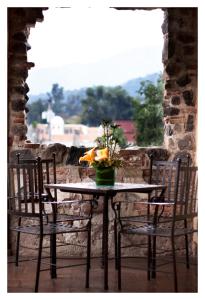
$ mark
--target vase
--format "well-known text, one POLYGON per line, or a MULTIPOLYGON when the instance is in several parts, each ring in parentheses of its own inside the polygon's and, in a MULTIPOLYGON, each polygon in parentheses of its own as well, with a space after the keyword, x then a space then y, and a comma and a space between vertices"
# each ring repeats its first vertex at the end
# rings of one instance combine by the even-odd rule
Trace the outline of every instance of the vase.
POLYGON ((114 186, 115 182, 115 169, 112 167, 95 167, 96 173, 96 179, 95 177, 96 185, 99 186, 105 186, 103 187, 110 186, 114 186))

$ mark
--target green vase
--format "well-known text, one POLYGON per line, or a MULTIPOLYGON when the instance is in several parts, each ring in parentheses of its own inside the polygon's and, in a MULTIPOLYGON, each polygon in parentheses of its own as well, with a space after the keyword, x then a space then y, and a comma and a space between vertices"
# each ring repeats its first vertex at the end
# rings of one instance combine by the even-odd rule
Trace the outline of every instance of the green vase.
POLYGON ((96 171, 96 185, 99 186, 114 186, 115 182, 115 169, 112 167, 95 167, 96 171))

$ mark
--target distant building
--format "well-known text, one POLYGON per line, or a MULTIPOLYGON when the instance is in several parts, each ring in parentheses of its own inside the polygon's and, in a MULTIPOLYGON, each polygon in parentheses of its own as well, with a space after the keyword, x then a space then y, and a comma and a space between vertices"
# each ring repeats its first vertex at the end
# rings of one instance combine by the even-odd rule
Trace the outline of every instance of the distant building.
POLYGON ((130 144, 134 144, 136 143, 137 133, 136 127, 134 122, 130 120, 116 120, 115 123, 121 127, 119 128, 122 128, 125 137, 129 145, 130 144))
POLYGON ((56 116, 51 123, 51 134, 49 139, 49 131, 48 124, 37 124, 35 131, 36 131, 36 141, 39 143, 47 144, 54 143, 61 143, 69 147, 73 146, 80 147, 78 146, 92 147, 96 145, 95 140, 101 133, 100 132, 100 128, 98 127, 89 127, 82 124, 62 124, 62 120, 55 118, 58 116, 56 116))
POLYGON ((58 116, 54 116, 51 120, 50 124, 51 130, 51 136, 56 135, 63 135, 64 133, 64 121, 62 117, 58 116))
POLYGON ((89 127, 82 124, 65 124, 65 123, 62 117, 55 115, 51 108, 50 102, 48 105, 48 109, 42 113, 42 123, 38 123, 34 129, 32 125, 28 125, 28 130, 27 135, 30 140, 37 143, 47 144, 54 143, 61 143, 69 147, 74 146, 78 147, 83 146, 88 147, 92 147, 96 145, 95 141, 97 137, 101 135, 101 127, 89 127))
MULTIPOLYGON (((49 103, 48 110, 42 113, 42 122, 44 119, 47 123, 38 123, 34 129, 31 124, 28 128, 28 138, 34 142, 45 144, 56 143, 61 143, 69 147, 74 146, 78 147, 83 146, 88 147, 92 147, 96 146, 96 138, 102 135, 102 127, 89 127, 85 125, 81 124, 65 124, 63 118, 54 114, 49 103)), ((136 130, 135 125, 133 121, 125 120, 118 120, 114 122, 119 125, 123 131, 128 144, 132 145, 135 144, 136 138, 136 130)))

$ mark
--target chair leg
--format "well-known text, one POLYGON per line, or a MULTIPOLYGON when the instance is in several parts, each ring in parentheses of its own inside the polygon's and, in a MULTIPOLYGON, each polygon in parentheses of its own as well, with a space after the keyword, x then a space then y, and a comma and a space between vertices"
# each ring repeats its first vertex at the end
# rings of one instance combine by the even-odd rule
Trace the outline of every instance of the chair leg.
POLYGON ((40 271, 41 260, 42 250, 43 237, 44 236, 40 235, 39 244, 38 258, 37 265, 36 275, 35 288, 35 292, 38 292, 39 281, 40 271))
MULTIPOLYGON (((190 265, 189 262, 189 247, 188 236, 186 233, 185 238, 185 242, 186 256, 186 266, 189 270, 190 265)), ((184 220, 184 227, 187 228, 187 220, 184 220)))
MULTIPOLYGON (((20 239, 20 232, 17 232, 16 247, 16 252, 15 261, 15 265, 18 266, 19 258, 19 253, 20 239)), ((21 217, 19 217, 18 222, 18 226, 21 226, 21 217)))
POLYGON ((104 254, 103 241, 103 236, 102 238, 102 245, 101 249, 102 247, 101 254, 101 267, 103 270, 104 266, 104 261, 103 257, 104 259, 104 254))
POLYGON ((121 232, 119 232, 118 235, 118 253, 117 257, 118 263, 117 261, 118 273, 118 289, 121 290, 121 232))
POLYGON ((148 253, 147 262, 148 264, 147 269, 148 267, 147 272, 147 279, 150 280, 151 266, 152 262, 151 257, 152 259, 151 243, 151 236, 148 236, 148 253))
POLYGON ((117 265, 118 261, 118 257, 117 259, 118 252, 117 243, 117 223, 115 219, 114 222, 114 236, 115 250, 115 268, 117 271, 118 267, 118 263, 117 265))
POLYGON ((189 260, 189 250, 188 239, 188 235, 185 235, 185 241, 186 255, 186 266, 189 270, 190 267, 189 260))
POLYGON ((88 227, 89 225, 88 231, 88 235, 87 239, 88 237, 87 244, 87 251, 86 266, 86 283, 85 287, 88 288, 89 288, 89 278, 90 264, 90 260, 91 244, 91 228, 89 224, 88 227))
POLYGON ((50 270, 50 276, 52 279, 57 278, 56 265, 56 234, 52 234, 51 236, 50 234, 50 267, 51 265, 50 270))
POLYGON ((177 277, 176 260, 175 248, 175 244, 174 237, 172 237, 172 242, 171 240, 172 246, 172 250, 173 264, 173 268, 174 282, 174 286, 175 292, 178 292, 178 288, 177 277))
POLYGON ((153 242, 152 257, 152 278, 156 278, 156 236, 154 236, 153 238, 153 242))

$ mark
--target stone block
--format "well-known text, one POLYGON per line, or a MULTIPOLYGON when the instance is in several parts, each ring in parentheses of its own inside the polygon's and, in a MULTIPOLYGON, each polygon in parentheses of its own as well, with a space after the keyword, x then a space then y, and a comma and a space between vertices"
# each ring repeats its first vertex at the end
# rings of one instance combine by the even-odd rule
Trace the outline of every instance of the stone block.
POLYGON ((24 146, 27 150, 27 148, 32 149, 37 149, 41 146, 40 145, 39 143, 34 143, 26 141, 26 142, 24 146))
POLYGON ((180 66, 178 66, 180 65, 175 63, 177 62, 173 62, 169 61, 167 65, 166 67, 165 65, 165 70, 168 75, 170 76, 177 75, 181 70, 180 66))
POLYGON ((15 42, 13 45, 12 50, 16 53, 20 54, 23 53, 23 54, 27 52, 27 50, 31 49, 31 46, 26 42, 22 42, 18 41, 20 42, 15 42))
POLYGON ((167 149, 160 148, 156 149, 158 148, 154 149, 150 149, 146 150, 146 154, 147 154, 149 158, 152 154, 153 159, 158 160, 168 160, 169 156, 169 153, 167 149))
POLYGON ((177 84, 181 87, 183 87, 190 83, 191 83, 191 78, 187 75, 189 74, 184 74, 184 75, 178 78, 176 82, 177 82, 177 84))
POLYGON ((182 32, 178 34, 178 40, 183 43, 185 44, 194 43, 196 40, 195 36, 192 34, 186 32, 182 32))
POLYGON ((169 116, 178 115, 180 111, 178 108, 173 107, 169 106, 170 107, 165 107, 164 110, 164 116, 169 116))
POLYGON ((190 153, 186 151, 178 151, 174 156, 173 160, 177 160, 178 158, 181 159, 182 162, 186 162, 186 164, 189 157, 190 161, 190 166, 192 163, 192 159, 190 153))
MULTIPOLYGON (((84 147, 79 148, 79 147, 72 146, 69 148, 66 164, 79 165, 79 158, 84 155, 84 154, 88 149, 84 147)), ((82 162, 81 166, 88 166, 86 161, 84 164, 82 162)))
POLYGON ((30 90, 30 89, 27 83, 25 81, 24 88, 24 93, 27 94, 30 90))
POLYGON ((176 133, 181 133, 182 132, 182 128, 180 124, 178 124, 178 123, 174 125, 173 131, 176 133))
POLYGON ((174 148, 175 150, 176 145, 175 147, 175 143, 173 139, 174 138, 169 138, 168 141, 168 147, 173 150, 174 148))
POLYGON ((19 149, 17 150, 13 150, 10 152, 9 159, 10 162, 13 163, 17 162, 17 154, 20 154, 20 158, 23 159, 34 159, 35 157, 33 153, 30 149, 19 149))
POLYGON ((173 130, 171 125, 169 124, 165 124, 164 127, 164 131, 167 136, 172 136, 173 134, 173 130))
POLYGON ((192 150, 193 148, 193 142, 191 136, 188 135, 186 136, 182 139, 178 141, 178 146, 180 150, 192 150))
POLYGON ((27 41, 27 37, 26 33, 22 31, 23 32, 18 32, 14 34, 12 35, 14 36, 12 36, 14 40, 16 40, 20 42, 26 42, 27 41))
POLYGON ((28 76, 28 70, 26 66, 25 66, 21 68, 14 68, 11 70, 8 71, 12 73, 12 76, 19 77, 20 77, 25 81, 28 76))
POLYGON ((194 102, 193 91, 191 90, 187 90, 183 92, 183 97, 186 104, 186 105, 190 106, 194 106, 195 103, 194 102))
POLYGON ((195 51, 196 50, 194 46, 193 46, 187 45, 189 46, 186 46, 182 49, 184 49, 184 55, 194 55, 195 51))
POLYGON ((174 105, 179 105, 180 103, 180 97, 175 95, 172 97, 171 98, 171 104, 174 105))
POLYGON ((162 55, 162 62, 166 63, 168 60, 169 59, 175 54, 175 43, 173 39, 166 36, 165 40, 164 41, 164 45, 162 55))
POLYGON ((25 106, 25 112, 28 113, 29 112, 29 108, 25 106))
POLYGON ((24 118, 25 116, 24 112, 23 111, 15 112, 17 111, 12 111, 11 114, 11 118, 24 118))
POLYGON ((23 118, 17 118, 13 119, 13 123, 17 123, 24 124, 25 122, 24 116, 23 118))
POLYGON ((193 131, 194 127, 194 115, 188 115, 187 122, 185 126, 185 131, 189 132, 193 131))
POLYGON ((11 102, 20 101, 24 101, 25 103, 25 98, 24 94, 21 94, 16 92, 12 92, 10 95, 10 97, 9 97, 11 102))
POLYGON ((165 84, 165 88, 164 86, 165 90, 167 89, 171 90, 169 89, 174 89, 175 91, 176 87, 175 80, 166 80, 165 84))
POLYGON ((168 41, 168 58, 170 58, 174 55, 175 51, 175 44, 176 44, 173 38, 169 38, 168 41))
POLYGON ((56 144, 50 144, 42 153, 42 158, 46 159, 52 158, 53 153, 56 153, 56 163, 62 163, 65 155, 67 154, 67 148, 66 146, 59 143, 54 143, 56 144))
POLYGON ((19 111, 23 111, 25 108, 25 101, 20 99, 21 100, 17 99, 15 101, 14 99, 11 103, 11 106, 13 110, 19 112, 19 111))
POLYGON ((11 127, 11 133, 12 131, 13 135, 16 135, 20 137, 25 137, 26 139, 27 127, 28 126, 21 124, 16 124, 11 127))
POLYGON ((12 93, 17 94, 15 93, 23 95, 25 94, 25 89, 23 85, 19 86, 15 86, 11 88, 11 94, 14 94, 12 93))

